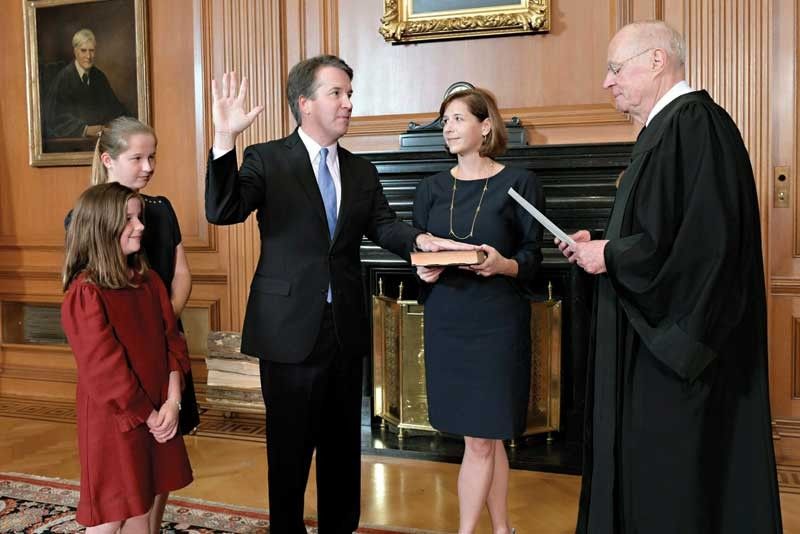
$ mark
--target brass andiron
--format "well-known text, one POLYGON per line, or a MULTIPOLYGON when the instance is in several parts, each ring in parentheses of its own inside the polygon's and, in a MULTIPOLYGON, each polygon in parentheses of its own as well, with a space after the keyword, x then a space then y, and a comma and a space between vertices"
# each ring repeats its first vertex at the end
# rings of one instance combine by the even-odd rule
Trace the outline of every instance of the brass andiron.
MULTIPOLYGON (((372 296, 373 330, 373 393, 374 413, 389 425, 397 430, 398 440, 403 440, 407 431, 436 431, 429 423, 425 370, 424 333, 424 306, 413 300, 403 300, 404 284, 399 283, 397 299, 384 296, 382 279, 378 279, 378 295, 372 296)), ((553 298, 553 283, 547 284, 547 300, 531 301, 531 378, 526 429, 522 435, 547 434, 548 443, 553 440, 550 433, 559 430, 560 417, 561 361, 561 301, 553 298)), ((518 447, 518 442, 513 440, 510 447, 518 447)))

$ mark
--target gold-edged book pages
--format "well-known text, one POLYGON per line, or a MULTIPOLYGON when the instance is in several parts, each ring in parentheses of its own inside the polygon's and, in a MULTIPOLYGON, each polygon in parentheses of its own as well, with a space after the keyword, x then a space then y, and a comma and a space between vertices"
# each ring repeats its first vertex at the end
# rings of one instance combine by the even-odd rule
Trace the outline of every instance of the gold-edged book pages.
POLYGON ((429 267, 436 266, 447 266, 476 265, 482 263, 486 258, 486 253, 481 250, 461 250, 457 251, 421 252, 411 252, 411 264, 414 266, 425 266, 429 267))

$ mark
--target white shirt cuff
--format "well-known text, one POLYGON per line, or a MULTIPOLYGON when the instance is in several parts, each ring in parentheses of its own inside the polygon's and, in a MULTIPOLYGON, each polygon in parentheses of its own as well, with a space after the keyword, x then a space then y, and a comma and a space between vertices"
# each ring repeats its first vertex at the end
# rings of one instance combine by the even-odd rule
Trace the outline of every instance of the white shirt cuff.
POLYGON ((216 148, 217 147, 212 147, 212 160, 216 160, 233 150, 233 149, 228 150, 224 150, 216 148))

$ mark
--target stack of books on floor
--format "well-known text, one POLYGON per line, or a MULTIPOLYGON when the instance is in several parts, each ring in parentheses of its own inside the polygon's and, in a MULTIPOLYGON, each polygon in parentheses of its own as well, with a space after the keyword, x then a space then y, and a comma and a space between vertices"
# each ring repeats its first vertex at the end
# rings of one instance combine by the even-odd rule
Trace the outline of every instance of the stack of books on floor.
POLYGON ((208 372, 206 396, 209 403, 214 407, 222 410, 231 411, 264 412, 264 407, 260 384, 259 362, 257 358, 240 353, 241 334, 237 332, 214 331, 209 333, 208 340, 208 353, 206 359, 208 372))

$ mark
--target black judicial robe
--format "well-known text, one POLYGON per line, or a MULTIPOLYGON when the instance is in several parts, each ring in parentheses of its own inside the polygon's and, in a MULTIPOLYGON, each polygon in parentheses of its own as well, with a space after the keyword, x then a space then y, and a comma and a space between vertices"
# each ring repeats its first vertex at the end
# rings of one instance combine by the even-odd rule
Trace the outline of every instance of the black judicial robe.
POLYGON ((599 276, 593 349, 588 372, 584 475, 577 529, 578 534, 701 534, 774 533, 782 531, 770 417, 767 365, 766 307, 758 207, 752 169, 742 138, 731 117, 702 90, 679 97, 657 114, 635 143, 630 165, 622 177, 606 232, 606 274, 599 276))
POLYGON ((113 119, 128 113, 116 96, 105 74, 95 66, 88 70, 90 85, 82 82, 74 62, 71 62, 56 75, 47 94, 44 111, 45 117, 44 125, 46 137, 82 137, 86 125, 102 125, 113 119))

